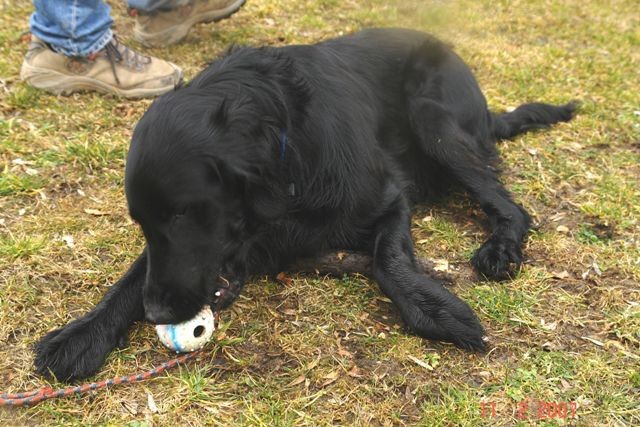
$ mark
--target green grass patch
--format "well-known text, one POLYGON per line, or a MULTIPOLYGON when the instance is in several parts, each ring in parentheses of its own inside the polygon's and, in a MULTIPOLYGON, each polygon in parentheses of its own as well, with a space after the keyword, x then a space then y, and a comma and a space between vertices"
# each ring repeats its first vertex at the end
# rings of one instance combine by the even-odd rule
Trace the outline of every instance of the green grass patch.
POLYGON ((472 288, 469 292, 473 301, 473 305, 484 312, 487 317, 498 322, 503 323, 519 324, 532 318, 531 309, 536 303, 536 296, 517 289, 500 284, 481 284, 472 288))
POLYGON ((8 171, 1 174, 0 177, 0 196, 5 196, 16 195, 22 193, 28 193, 43 188, 46 184, 46 179, 39 176, 35 176, 24 174, 16 174, 8 171))
POLYGON ((481 407, 477 392, 467 388, 459 388, 452 385, 443 384, 439 388, 436 393, 427 394, 425 401, 422 405, 421 410, 421 419, 417 425, 424 426, 474 425, 480 424, 483 420, 481 407))
POLYGON ((0 236, 0 255, 10 259, 27 258, 40 252, 46 245, 44 238, 27 236, 25 237, 19 238, 12 236, 0 236))
POLYGON ((66 141, 64 148, 64 153, 63 157, 66 161, 77 163, 88 169, 93 170, 114 167, 122 167, 126 156, 127 148, 124 144, 116 145, 109 141, 102 139, 96 135, 88 135, 80 141, 66 141))

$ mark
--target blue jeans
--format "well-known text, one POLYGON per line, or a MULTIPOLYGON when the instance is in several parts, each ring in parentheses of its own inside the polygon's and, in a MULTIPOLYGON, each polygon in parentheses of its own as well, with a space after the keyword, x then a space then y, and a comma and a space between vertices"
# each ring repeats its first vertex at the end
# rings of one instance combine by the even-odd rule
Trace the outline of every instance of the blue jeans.
MULTIPOLYGON (((68 56, 87 56, 100 50, 110 41, 113 35, 111 28, 113 21, 110 14, 110 7, 102 0, 33 0, 35 10, 30 19, 30 26, 32 34, 50 45, 55 51, 68 56)), ((163 9, 170 9, 186 2, 183 0, 128 0, 129 7, 145 12, 151 12, 163 9)))

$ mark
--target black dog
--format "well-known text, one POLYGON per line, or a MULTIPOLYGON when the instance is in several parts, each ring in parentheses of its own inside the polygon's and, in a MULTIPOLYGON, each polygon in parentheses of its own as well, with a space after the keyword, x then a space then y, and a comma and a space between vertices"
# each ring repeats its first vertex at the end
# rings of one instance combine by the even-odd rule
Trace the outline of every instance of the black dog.
POLYGON ((187 85, 154 101, 135 129, 127 163, 125 189, 132 218, 141 225, 147 244, 141 256, 89 314, 44 337, 36 347, 36 371, 66 380, 91 375, 100 367, 108 353, 124 339, 132 322, 145 318, 154 323, 174 323, 193 317, 206 301, 224 307, 232 302, 249 276, 277 273, 299 258, 334 249, 363 251, 373 256, 373 275, 384 293, 394 302, 408 328, 422 337, 451 342, 468 350, 484 350, 483 329, 470 307, 416 267, 410 229, 410 204, 448 192, 453 185, 462 185, 486 212, 493 230, 471 261, 478 271, 489 278, 505 278, 522 260, 521 245, 531 223, 528 214, 512 200, 498 178, 495 141, 572 118, 574 105, 525 104, 510 113, 492 114, 470 70, 447 46, 428 35, 411 30, 369 30, 310 46, 236 49, 210 66, 187 85))

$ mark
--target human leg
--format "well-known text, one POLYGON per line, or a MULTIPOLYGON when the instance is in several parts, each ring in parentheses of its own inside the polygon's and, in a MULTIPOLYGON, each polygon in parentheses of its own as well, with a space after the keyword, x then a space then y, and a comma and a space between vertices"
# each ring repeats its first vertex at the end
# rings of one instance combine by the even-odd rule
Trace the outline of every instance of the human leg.
POLYGON ((113 21, 110 14, 110 8, 103 0, 88 0, 83 2, 68 0, 34 0, 35 10, 30 19, 31 33, 50 46, 53 50, 66 56, 87 56, 103 49, 113 36, 111 29, 113 21))
POLYGON ((229 17, 243 6, 246 0, 129 0, 129 6, 131 13, 136 19, 134 30, 134 37, 144 45, 154 47, 170 45, 183 39, 195 24, 203 22, 215 22, 229 17))
POLYGON ((90 0, 82 2, 66 0, 56 0, 50 1, 34 0, 35 11, 31 18, 33 38, 21 69, 21 78, 32 86, 58 94, 67 94, 83 90, 93 90, 128 97, 142 97, 159 95, 173 89, 182 79, 182 71, 175 64, 135 52, 118 41, 111 31, 112 20, 109 7, 101 0, 90 0))

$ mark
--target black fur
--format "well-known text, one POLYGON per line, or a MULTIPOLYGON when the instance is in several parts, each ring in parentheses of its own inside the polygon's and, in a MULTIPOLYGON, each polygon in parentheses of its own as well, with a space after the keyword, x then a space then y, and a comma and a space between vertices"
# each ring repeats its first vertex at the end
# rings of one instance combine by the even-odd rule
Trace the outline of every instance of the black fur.
POLYGON ((522 261, 521 245, 531 223, 528 214, 513 200, 498 178, 496 140, 572 118, 574 105, 525 104, 511 113, 492 114, 470 70, 452 50, 431 36, 412 30, 369 30, 310 46, 236 49, 207 68, 188 85, 155 100, 135 129, 126 167, 126 192, 131 216, 141 225, 147 244, 143 255, 91 313, 44 337, 37 346, 36 368, 41 374, 53 373, 61 380, 93 375, 108 353, 125 337, 129 324, 144 317, 158 323, 180 322, 194 315, 206 300, 224 308, 234 300, 248 276, 277 273, 302 256, 309 256, 336 248, 367 252, 374 258, 374 276, 384 293, 394 302, 408 328, 423 337, 451 342, 468 350, 484 350, 483 328, 468 305, 416 267, 410 229, 410 204, 449 192, 453 186, 460 185, 480 204, 491 222, 491 235, 471 260, 480 273, 491 278, 506 278, 522 261), (213 294, 220 289, 223 295, 214 302, 213 294))

